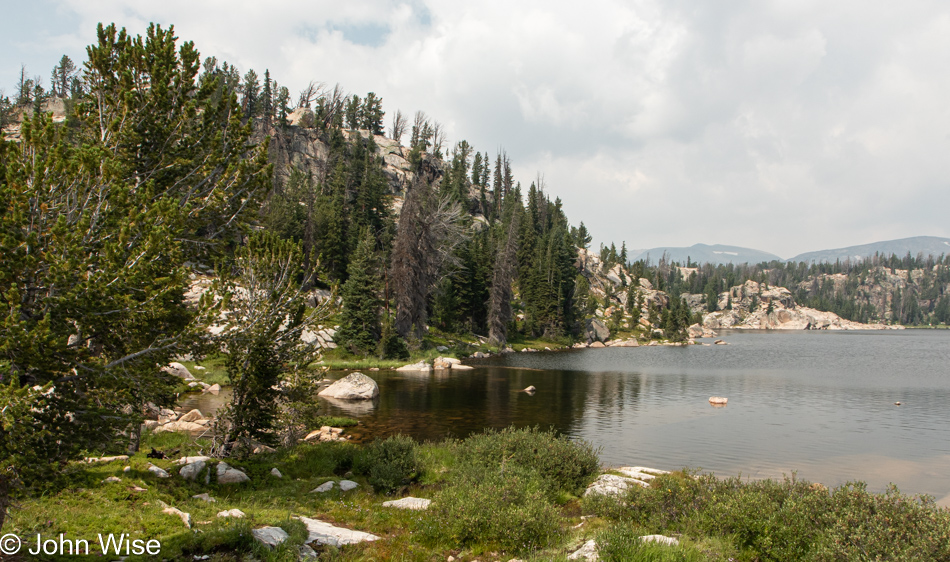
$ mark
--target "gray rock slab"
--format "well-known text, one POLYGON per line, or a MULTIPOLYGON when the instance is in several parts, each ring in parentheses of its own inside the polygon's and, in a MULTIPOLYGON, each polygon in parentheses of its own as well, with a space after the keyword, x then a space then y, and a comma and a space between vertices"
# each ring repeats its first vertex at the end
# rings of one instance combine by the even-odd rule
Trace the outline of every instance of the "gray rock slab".
POLYGON ((229 510, 218 512, 217 515, 218 518, 244 518, 246 514, 239 509, 234 508, 229 510))
POLYGON ((320 544, 338 547, 351 544, 356 544, 361 542, 378 540, 380 537, 369 533, 338 527, 331 524, 314 519, 303 517, 296 517, 304 523, 308 531, 307 543, 316 542, 320 544))
POLYGON ((210 503, 214 503, 217 501, 207 493, 200 493, 202 494, 193 495, 192 498, 195 499, 200 499, 206 502, 210 503))
POLYGON ((609 474, 602 474, 588 487, 584 494, 585 496, 592 495, 620 495, 624 493, 633 485, 648 486, 645 482, 632 478, 609 474))
POLYGON ((324 483, 318 486, 310 492, 312 493, 324 493, 329 491, 335 486, 335 482, 331 480, 324 483))
POLYGON ((251 530, 255 539, 269 547, 272 548, 284 542, 290 536, 282 528, 269 526, 251 530))
POLYGON ((275 467, 270 471, 271 475, 278 478, 282 478, 282 475, 280 471, 275 467))
POLYGON ((383 502, 383 507, 393 507, 402 509, 421 510, 426 510, 431 503, 430 499, 410 497, 405 497, 405 498, 383 502))
POLYGON ((170 477, 169 473, 159 467, 155 466, 156 465, 149 464, 147 470, 154 475, 160 478, 168 478, 170 477))
POLYGON ((339 483, 340 489, 345 492, 356 488, 360 485, 354 481, 348 480, 341 480, 339 483))

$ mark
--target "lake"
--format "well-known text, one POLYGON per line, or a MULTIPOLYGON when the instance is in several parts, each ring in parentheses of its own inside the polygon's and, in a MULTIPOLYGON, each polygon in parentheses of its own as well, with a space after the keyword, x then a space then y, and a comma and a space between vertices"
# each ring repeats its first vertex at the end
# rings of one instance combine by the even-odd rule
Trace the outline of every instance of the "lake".
POLYGON ((640 465, 664 469, 697 468, 723 476, 742 475, 755 479, 788 475, 833 486, 852 480, 865 480, 872 491, 883 491, 891 481, 904 492, 933 494, 943 505, 950 505, 950 331, 910 330, 879 332, 724 332, 720 335, 731 345, 588 349, 541 353, 513 353, 471 362, 475 371, 414 373, 388 371, 366 372, 379 382, 381 397, 376 403, 341 404, 322 401, 327 414, 355 416, 363 423, 352 432, 358 440, 404 432, 421 440, 464 436, 487 427, 501 428, 510 425, 552 427, 572 437, 587 440, 602 448, 601 460, 608 465, 640 465), (728 407, 714 408, 707 401, 711 395, 728 397, 728 407), (538 388, 533 397, 519 391, 530 384, 538 388))

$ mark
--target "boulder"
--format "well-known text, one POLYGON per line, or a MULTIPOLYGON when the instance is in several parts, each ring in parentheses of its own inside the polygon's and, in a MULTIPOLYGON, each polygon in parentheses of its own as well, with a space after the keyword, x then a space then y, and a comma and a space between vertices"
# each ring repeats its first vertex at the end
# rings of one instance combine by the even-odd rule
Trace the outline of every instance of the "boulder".
POLYGON ((424 359, 414 364, 405 365, 405 366, 397 368, 396 371, 432 371, 432 366, 426 363, 424 359))
POLYGON ((216 500, 207 493, 197 494, 192 496, 192 499, 199 499, 208 503, 216 503, 216 500))
POLYGON ((597 341, 596 340, 587 347, 592 348, 605 348, 606 346, 603 342, 597 341))
POLYGON ((221 388, 219 384, 215 384, 210 386, 203 389, 203 393, 210 393, 216 395, 220 392, 221 388))
POLYGON ((238 509, 234 508, 229 510, 218 512, 217 515, 218 518, 245 518, 245 513, 238 509))
POLYGON ((579 560, 579 559, 596 561, 600 559, 597 552, 597 545, 595 540, 591 539, 567 557, 570 560, 579 560))
POLYGON ((184 421, 174 421, 158 426, 154 429, 154 433, 169 432, 192 432, 203 431, 207 428, 203 425, 196 423, 184 421))
POLYGON ((536 391, 536 387, 532 386, 534 385, 530 385, 524 389, 523 388, 523 392, 528 393, 526 394, 533 395, 536 391))
POLYGON ((217 466, 217 480, 219 484, 234 484, 246 482, 250 480, 246 474, 240 470, 230 467, 226 462, 220 462, 217 466))
POLYGON ((254 538, 268 547, 271 548, 275 547, 282 543, 290 537, 281 527, 268 526, 252 530, 252 534, 254 538))
POLYGON ((203 460, 199 460, 185 465, 180 469, 179 473, 184 479, 188 480, 195 481, 200 473, 205 469, 207 463, 203 460))
POLYGON ((150 463, 147 468, 148 471, 157 477, 162 478, 168 478, 170 477, 169 473, 159 467, 154 465, 150 463))
POLYGON ((454 358, 440 357, 442 356, 436 358, 433 362, 433 369, 437 370, 441 370, 454 368, 460 364, 460 360, 454 358))
POLYGON ((186 380, 194 380, 194 376, 190 372, 185 366, 178 362, 173 362, 168 365, 160 369, 165 372, 186 380))
POLYGON ((205 456, 192 456, 190 457, 182 457, 175 461, 174 464, 183 466, 189 464, 200 461, 208 461, 212 458, 205 456))
POLYGON ((298 560, 317 560, 318 556, 316 552, 308 545, 298 545, 298 560))
POLYGON ((345 492, 356 488, 360 485, 354 481, 348 480, 341 480, 339 483, 340 490, 345 492))
POLYGON ((270 471, 271 475, 277 478, 282 478, 282 475, 280 471, 275 467, 270 471))
POLYGON ((709 403, 713 405, 721 405, 723 406, 727 404, 728 398, 724 397, 714 396, 708 399, 709 403))
POLYGON ((168 506, 163 509, 163 513, 176 516, 180 518, 187 528, 191 529, 191 517, 189 513, 183 512, 178 509, 173 507, 168 506))
POLYGON ((689 338, 699 338, 703 337, 704 331, 703 327, 700 324, 696 323, 688 327, 687 332, 689 338))
POLYGON ((668 537, 663 535, 647 535, 639 537, 642 542, 653 542, 670 546, 675 546, 679 544, 678 539, 672 537, 668 537))
POLYGON ((601 474, 585 491, 584 496, 595 495, 605 495, 614 496, 621 495, 627 491, 632 485, 639 485, 643 487, 648 487, 646 483, 633 478, 626 477, 610 474, 601 474))
POLYGON ((335 482, 331 480, 324 483, 316 487, 315 489, 311 490, 311 493, 324 493, 329 491, 335 486, 335 482))
POLYGON ((426 510, 431 503, 430 499, 410 497, 405 497, 405 498, 383 502, 383 507, 392 507, 401 509, 420 510, 426 510))
POLYGON ((585 329, 588 343, 596 341, 604 342, 608 340, 610 336, 608 328, 604 325, 602 321, 596 318, 591 318, 586 321, 585 329))
POLYGON ((129 459, 128 455, 117 455, 119 456, 95 457, 88 457, 84 459, 84 463, 100 463, 98 462, 106 463, 115 461, 120 460, 125 461, 129 459))
POLYGON ((337 547, 367 541, 377 541, 379 537, 372 534, 334 526, 328 523, 317 520, 304 517, 296 517, 304 523, 308 531, 308 536, 305 542, 307 543, 316 542, 320 544, 337 547))
POLYGON ((379 396, 379 389, 375 380, 359 372, 355 372, 335 382, 318 394, 318 396, 338 399, 343 400, 371 400, 379 396))
POLYGON ((195 422, 204 419, 203 414, 197 409, 193 409, 180 417, 177 421, 191 422, 195 422))

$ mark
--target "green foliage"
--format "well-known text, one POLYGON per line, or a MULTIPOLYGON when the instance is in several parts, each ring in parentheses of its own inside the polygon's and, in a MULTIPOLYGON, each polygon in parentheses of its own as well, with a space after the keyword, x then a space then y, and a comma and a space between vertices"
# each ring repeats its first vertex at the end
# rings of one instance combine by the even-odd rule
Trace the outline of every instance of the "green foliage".
POLYGON ((361 450, 354 463, 354 468, 356 472, 367 475, 369 482, 377 492, 390 493, 410 483, 418 477, 421 469, 416 450, 418 445, 411 437, 396 435, 383 440, 376 440, 361 450))
POLYGON ((608 528, 597 537, 597 552, 601 561, 608 562, 699 562, 706 559, 701 552, 695 549, 682 546, 671 546, 642 541, 639 537, 645 534, 625 525, 620 525, 608 528))
POLYGON ((557 435, 552 431, 543 431, 536 427, 519 429, 509 427, 500 431, 490 430, 471 436, 458 444, 457 454, 460 464, 494 467, 508 467, 515 466, 537 473, 555 497, 558 492, 578 493, 590 482, 599 469, 597 453, 589 443, 582 441, 574 441, 557 435))
POLYGON ((281 394, 277 388, 285 364, 293 362, 302 370, 316 357, 316 350, 299 339, 303 331, 313 327, 325 316, 326 310, 319 308, 306 312, 304 287, 308 284, 300 273, 301 251, 299 245, 266 232, 250 235, 247 245, 237 249, 233 269, 222 269, 213 290, 223 296, 223 305, 228 311, 228 321, 220 337, 220 343, 227 354, 227 371, 233 387, 232 401, 221 418, 228 423, 228 441, 237 440, 245 453, 249 451, 253 440, 269 443, 276 441, 274 431, 281 394))
POLYGON ((514 465, 503 466, 471 465, 456 470, 449 486, 445 486, 435 497, 421 524, 423 536, 431 541, 454 547, 466 547, 475 545, 517 553, 527 552, 548 546, 559 538, 559 515, 557 510, 546 498, 546 484, 536 472, 514 465))
POLYGON ((771 480, 744 482, 738 478, 718 479, 686 472, 657 477, 648 488, 634 487, 623 501, 604 499, 596 501, 585 499, 585 509, 613 518, 630 521, 652 532, 679 533, 694 537, 717 537, 727 540, 751 559, 766 560, 940 560, 950 558, 950 513, 935 506, 932 499, 904 496, 893 487, 883 494, 870 494, 862 483, 849 483, 829 493, 824 487, 790 479, 779 482, 771 480))
POLYGON ((376 257, 374 252, 375 240, 369 229, 364 229, 355 253, 348 267, 348 278, 342 289, 343 306, 337 338, 338 342, 354 353, 366 355, 376 351, 381 336, 380 309, 382 302, 379 293, 381 284, 376 257))

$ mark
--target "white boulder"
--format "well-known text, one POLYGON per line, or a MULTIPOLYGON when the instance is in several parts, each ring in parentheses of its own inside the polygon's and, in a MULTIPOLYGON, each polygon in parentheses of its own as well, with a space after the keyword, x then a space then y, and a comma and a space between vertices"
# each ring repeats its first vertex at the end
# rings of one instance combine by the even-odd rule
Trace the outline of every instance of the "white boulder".
POLYGON ((318 396, 343 400, 371 400, 379 396, 379 389, 375 380, 359 372, 355 372, 335 382, 318 394, 318 396))

